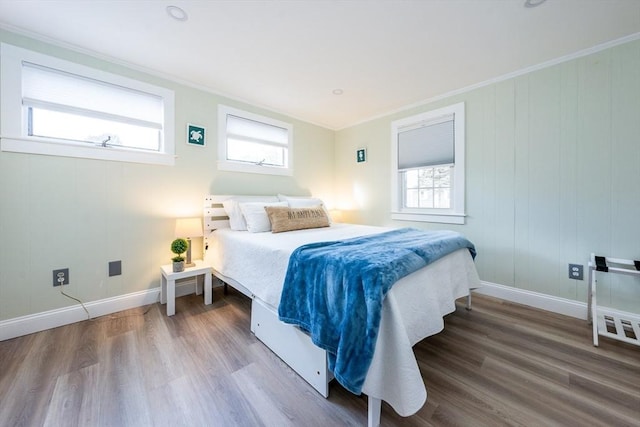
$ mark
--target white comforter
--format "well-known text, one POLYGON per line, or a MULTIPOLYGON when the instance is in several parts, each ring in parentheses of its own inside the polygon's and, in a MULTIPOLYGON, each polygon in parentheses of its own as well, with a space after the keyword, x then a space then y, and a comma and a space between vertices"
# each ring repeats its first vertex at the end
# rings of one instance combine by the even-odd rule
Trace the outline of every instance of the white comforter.
MULTIPOLYGON (((381 323, 374 356, 363 387, 363 392, 369 396, 381 399, 390 404, 400 416, 409 416, 418 411, 425 403, 427 394, 412 348, 415 343, 442 330, 444 326, 443 316, 455 310, 455 300, 468 294, 469 289, 479 287, 479 278, 468 250, 464 249, 455 252, 400 280, 391 288, 383 304, 381 323)), ((307 243, 335 240, 384 232, 389 228, 333 223, 331 227, 274 234, 270 233, 252 233, 227 229, 216 230, 208 237, 209 247, 205 256, 216 271, 244 286, 250 294, 271 306, 276 313, 290 255, 297 247, 307 243)))

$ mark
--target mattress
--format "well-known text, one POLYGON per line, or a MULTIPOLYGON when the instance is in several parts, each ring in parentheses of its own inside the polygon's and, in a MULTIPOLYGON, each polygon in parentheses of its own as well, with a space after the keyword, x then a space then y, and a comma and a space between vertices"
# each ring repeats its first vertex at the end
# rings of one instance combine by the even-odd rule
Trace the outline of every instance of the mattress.
MULTIPOLYGON (((381 323, 375 353, 362 390, 366 395, 387 401, 400 416, 409 416, 418 411, 425 403, 427 394, 412 348, 414 344, 428 336, 438 333, 444 328, 443 316, 455 310, 455 300, 468 294, 470 289, 479 287, 479 279, 472 259, 467 249, 461 249, 399 280, 388 293, 383 303, 381 323)), ((279 233, 253 233, 223 229, 214 230, 207 238, 209 245, 205 256, 216 272, 241 285, 249 295, 260 300, 273 309, 276 314, 290 255, 297 247, 307 243, 336 240, 379 233, 391 228, 335 223, 331 227, 279 233)))

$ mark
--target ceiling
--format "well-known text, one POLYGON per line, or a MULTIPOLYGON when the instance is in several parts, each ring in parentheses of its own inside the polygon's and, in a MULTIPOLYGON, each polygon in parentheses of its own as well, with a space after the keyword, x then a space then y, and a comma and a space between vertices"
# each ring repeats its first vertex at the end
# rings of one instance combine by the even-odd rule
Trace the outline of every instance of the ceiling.
POLYGON ((549 0, 534 8, 524 7, 524 0, 448 0, 384 1, 292 0, 288 1, 102 0, 0 0, 0 26, 6 29, 80 48, 225 95, 333 129, 338 129, 451 92, 640 32, 640 0, 549 0), (188 13, 188 21, 178 21, 170 17, 165 8, 174 4, 188 13), (341 95, 333 94, 336 89, 343 91, 341 95))

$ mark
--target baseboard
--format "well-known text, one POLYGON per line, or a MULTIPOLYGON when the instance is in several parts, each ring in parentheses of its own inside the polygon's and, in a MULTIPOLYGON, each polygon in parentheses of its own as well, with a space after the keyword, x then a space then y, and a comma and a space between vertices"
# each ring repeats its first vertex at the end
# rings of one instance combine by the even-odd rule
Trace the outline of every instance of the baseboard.
MULTIPOLYGON (((482 287, 473 291, 478 293, 581 319, 586 319, 587 309, 586 303, 515 288, 489 282, 481 281, 482 287)), ((0 341, 9 339, 77 322, 87 320, 87 315, 79 304, 72 306, 6 320, 0 322, 0 341)), ((154 288, 147 290, 87 303, 84 304, 92 317, 96 317, 150 304, 159 301, 160 288, 154 288)), ((195 288, 195 281, 188 280, 176 285, 176 298, 193 293, 195 288)))
POLYGON ((587 319, 587 304, 582 302, 521 289, 489 282, 482 281, 480 288, 474 290, 474 292, 529 306, 564 315, 581 319, 587 319))
MULTIPOLYGON (((81 321, 87 320, 87 314, 79 303, 71 306, 6 320, 0 322, 0 341, 1 341, 53 328, 81 321)), ((85 306, 93 318, 154 303, 160 300, 160 287, 86 303, 85 306)), ((176 285, 176 298, 193 293, 195 289, 195 279, 188 279, 176 285)))

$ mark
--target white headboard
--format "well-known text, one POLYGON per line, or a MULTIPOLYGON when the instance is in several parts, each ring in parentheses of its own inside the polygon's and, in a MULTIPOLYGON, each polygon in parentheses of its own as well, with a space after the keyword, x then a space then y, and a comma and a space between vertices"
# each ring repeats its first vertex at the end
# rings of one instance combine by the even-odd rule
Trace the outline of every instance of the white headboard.
POLYGON ((229 218, 222 204, 225 201, 231 198, 238 197, 242 199, 242 201, 265 201, 265 197, 270 201, 278 201, 277 195, 206 195, 204 199, 203 219, 204 231, 205 235, 218 228, 230 228, 229 218))
POLYGON ((234 196, 228 195, 208 195, 204 197, 203 218, 204 231, 205 235, 218 228, 229 228, 229 219, 222 205, 223 202, 234 196))
POLYGON ((223 207, 222 202, 233 196, 227 195, 206 195, 204 199, 203 214, 203 226, 204 230, 203 247, 203 259, 206 259, 206 252, 209 246, 208 235, 214 230, 220 228, 229 228, 229 219, 223 207))
POLYGON ((220 228, 230 228, 229 218, 222 204, 225 200, 236 197, 241 197, 244 201, 249 201, 255 198, 256 201, 262 201, 266 198, 264 197, 273 198, 277 201, 277 196, 251 195, 206 195, 204 199, 203 216, 204 235, 203 256, 208 247, 208 240, 207 236, 213 231, 220 228))

